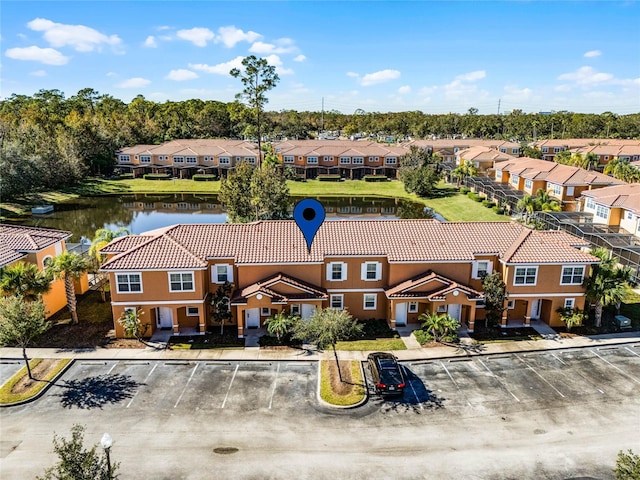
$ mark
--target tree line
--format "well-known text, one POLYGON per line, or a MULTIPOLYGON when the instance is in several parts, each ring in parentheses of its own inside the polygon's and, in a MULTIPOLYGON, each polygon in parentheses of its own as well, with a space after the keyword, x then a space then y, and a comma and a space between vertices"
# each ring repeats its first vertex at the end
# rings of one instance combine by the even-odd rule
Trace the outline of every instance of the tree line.
POLYGON ((307 139, 316 137, 322 131, 338 131, 347 136, 369 136, 386 141, 395 141, 410 138, 443 138, 459 136, 510 140, 524 142, 545 138, 640 138, 640 114, 619 115, 609 112, 598 114, 583 114, 564 111, 545 114, 533 114, 515 110, 507 114, 481 115, 473 107, 465 114, 428 114, 418 111, 380 113, 357 110, 352 115, 334 111, 263 111, 258 125, 255 120, 255 106, 249 103, 195 100, 155 102, 139 95, 128 104, 108 94, 101 94, 91 88, 86 88, 69 97, 59 90, 41 90, 31 96, 14 94, 0 102, 0 174, 2 191, 5 198, 40 189, 55 189, 74 184, 91 175, 111 173, 116 150, 125 146, 140 144, 157 144, 174 139, 205 138, 225 138, 277 140, 283 138, 307 139))

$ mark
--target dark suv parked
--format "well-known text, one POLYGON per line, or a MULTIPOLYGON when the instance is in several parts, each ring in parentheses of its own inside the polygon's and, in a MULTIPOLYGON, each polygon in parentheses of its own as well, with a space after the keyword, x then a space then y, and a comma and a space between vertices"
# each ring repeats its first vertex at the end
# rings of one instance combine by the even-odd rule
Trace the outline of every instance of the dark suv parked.
POLYGON ((405 384, 405 380, 401 366, 398 364, 395 356, 389 353, 379 352, 375 352, 368 355, 368 361, 376 388, 376 392, 384 396, 391 395, 403 395, 405 384))

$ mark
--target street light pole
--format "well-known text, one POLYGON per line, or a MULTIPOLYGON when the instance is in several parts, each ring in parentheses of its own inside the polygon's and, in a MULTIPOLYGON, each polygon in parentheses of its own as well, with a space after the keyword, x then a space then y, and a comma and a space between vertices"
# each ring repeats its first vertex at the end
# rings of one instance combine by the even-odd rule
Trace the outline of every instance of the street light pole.
POLYGON ((101 439, 101 444, 105 452, 106 457, 107 461, 107 468, 108 480, 112 480, 111 464, 110 459, 110 449, 112 445, 112 437, 108 433, 104 433, 101 439))

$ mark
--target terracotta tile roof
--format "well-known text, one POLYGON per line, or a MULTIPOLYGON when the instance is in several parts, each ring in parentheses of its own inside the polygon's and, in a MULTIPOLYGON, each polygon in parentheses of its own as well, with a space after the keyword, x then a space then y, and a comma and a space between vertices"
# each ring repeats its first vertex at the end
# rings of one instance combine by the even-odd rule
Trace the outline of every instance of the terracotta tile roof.
POLYGON ((250 285, 234 293, 231 300, 231 304, 245 304, 248 298, 259 293, 269 296, 272 300, 272 303, 287 303, 293 300, 324 300, 329 297, 325 289, 317 287, 301 280, 280 273, 250 285), (299 293, 283 293, 278 291, 278 284, 282 283, 299 289, 299 293))
POLYGON ((100 250, 101 254, 112 254, 123 253, 148 241, 155 237, 147 234, 148 235, 130 235, 122 237, 118 237, 100 250))
POLYGON ((23 257, 27 252, 35 252, 71 237, 71 232, 52 229, 3 224, 0 224, 0 262, 0 266, 5 265, 23 257))
POLYGON ((495 169, 505 171, 522 177, 527 179, 538 180, 544 180, 552 183, 569 186, 594 185, 615 185, 624 183, 624 182, 598 172, 589 171, 576 167, 560 164, 553 162, 525 157, 520 157, 509 161, 499 162, 495 163, 495 169))
POLYGON ((522 235, 504 255, 502 259, 505 263, 516 264, 536 264, 549 263, 553 264, 584 263, 599 263, 597 258, 578 249, 572 247, 567 249, 563 237, 535 231, 529 231, 522 235))
POLYGON ((491 161, 495 162, 513 160, 517 157, 501 152, 495 149, 483 146, 474 146, 457 152, 457 155, 462 159, 470 161, 491 161))
POLYGON ((425 273, 403 282, 386 290, 385 293, 388 298, 427 298, 430 300, 443 300, 447 294, 459 290, 466 294, 469 299, 481 299, 484 295, 480 292, 466 285, 457 282, 447 277, 437 274, 431 270, 425 273))
POLYGON ((582 197, 592 198, 595 203, 606 206, 613 207, 618 207, 640 214, 640 183, 611 186, 582 192, 582 197))
POLYGON ((177 225, 166 229, 156 237, 114 257, 102 266, 104 270, 124 270, 205 268, 208 259, 232 259, 237 264, 323 263, 326 257, 345 256, 386 256, 389 262, 403 262, 472 261, 478 253, 494 252, 503 258, 507 252, 514 251, 509 257, 511 262, 532 261, 541 263, 556 262, 590 262, 594 258, 562 242, 562 238, 528 230, 520 224, 505 222, 441 222, 434 220, 348 220, 324 222, 317 233, 309 254, 303 236, 293 220, 255 222, 248 224, 219 224, 177 225), (516 254, 526 232, 531 237, 549 248, 534 250, 528 247, 524 252, 530 252, 531 258, 516 254))

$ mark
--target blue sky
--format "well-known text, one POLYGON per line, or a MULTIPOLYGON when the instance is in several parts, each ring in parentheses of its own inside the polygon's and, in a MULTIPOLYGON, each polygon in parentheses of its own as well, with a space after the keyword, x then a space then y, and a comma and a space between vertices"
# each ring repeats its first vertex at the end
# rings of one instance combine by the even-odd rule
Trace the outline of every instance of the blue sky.
POLYGON ((234 2, 159 1, 1 1, 1 56, 0 99, 15 94, 32 95, 41 89, 59 89, 68 97, 87 87, 127 102, 139 94, 158 102, 196 98, 229 102, 243 88, 239 80, 227 75, 247 54, 263 57, 277 67, 281 82, 269 94, 268 110, 321 110, 335 110, 345 113, 419 110, 428 113, 466 112, 471 106, 486 114, 509 111, 518 108, 528 112, 559 110, 593 113, 611 111, 622 114, 640 112, 640 7, 638 1, 570 2, 532 1, 494 2, 360 1, 234 2))

